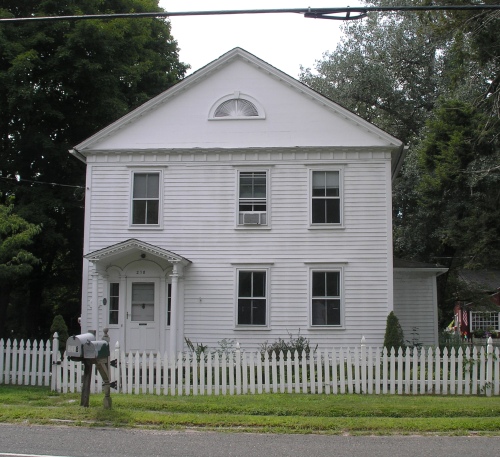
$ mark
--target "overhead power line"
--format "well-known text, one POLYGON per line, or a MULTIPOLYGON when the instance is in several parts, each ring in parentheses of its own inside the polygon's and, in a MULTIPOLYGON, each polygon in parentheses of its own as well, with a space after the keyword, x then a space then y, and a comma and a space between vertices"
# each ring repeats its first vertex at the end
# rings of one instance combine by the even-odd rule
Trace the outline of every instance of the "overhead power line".
POLYGON ((0 23, 40 22, 41 21, 73 21, 97 19, 142 18, 174 17, 185 16, 239 15, 250 14, 282 14, 291 13, 300 14, 307 18, 341 20, 349 20, 362 19, 370 12, 400 12, 423 11, 469 11, 496 10, 500 10, 500 4, 482 4, 478 5, 453 5, 431 6, 402 6, 380 7, 348 7, 326 8, 315 8, 311 7, 305 8, 263 9, 233 10, 199 11, 171 12, 122 13, 87 15, 59 16, 38 16, 15 18, 0 18, 0 23))

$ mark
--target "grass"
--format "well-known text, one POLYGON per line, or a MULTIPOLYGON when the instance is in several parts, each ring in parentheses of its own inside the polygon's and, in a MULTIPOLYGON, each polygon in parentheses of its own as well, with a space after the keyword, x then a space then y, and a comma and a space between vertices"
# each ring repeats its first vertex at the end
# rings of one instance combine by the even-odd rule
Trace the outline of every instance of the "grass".
POLYGON ((277 394, 235 396, 190 396, 172 397, 168 396, 112 394, 113 407, 110 411, 102 408, 103 394, 91 395, 89 408, 80 408, 80 394, 57 394, 45 388, 0 385, 0 423, 59 424, 87 426, 142 427, 161 429, 182 429, 191 428, 211 430, 280 433, 365 434, 420 434, 465 435, 475 434, 500 436, 500 401, 497 397, 460 396, 327 395, 277 394))

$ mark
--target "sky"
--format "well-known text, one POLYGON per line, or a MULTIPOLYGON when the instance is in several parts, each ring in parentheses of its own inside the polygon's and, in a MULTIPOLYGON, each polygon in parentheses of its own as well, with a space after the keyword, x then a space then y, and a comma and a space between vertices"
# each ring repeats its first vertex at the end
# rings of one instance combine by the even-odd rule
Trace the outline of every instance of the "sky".
MULTIPOLYGON (((343 21, 305 18, 302 14, 283 13, 279 14, 265 14, 214 16, 194 16, 170 18, 173 38, 177 40, 180 51, 180 61, 192 65, 188 74, 199 69, 235 47, 240 47, 251 53, 295 78, 299 77, 301 65, 307 68, 313 68, 316 60, 321 60, 323 53, 327 51, 334 51, 341 35, 340 27, 343 21)), ((256 9, 306 8, 310 6, 316 8, 356 6, 361 3, 357 0, 255 0, 251 1, 233 0, 160 0, 159 5, 167 11, 175 12, 256 9)))

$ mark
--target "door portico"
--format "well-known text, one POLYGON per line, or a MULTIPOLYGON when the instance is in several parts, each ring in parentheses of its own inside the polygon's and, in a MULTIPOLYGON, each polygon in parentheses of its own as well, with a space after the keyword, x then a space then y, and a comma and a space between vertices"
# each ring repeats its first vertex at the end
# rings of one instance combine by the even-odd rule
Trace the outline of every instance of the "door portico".
POLYGON ((88 254, 83 257, 91 263, 91 297, 89 297, 89 314, 86 320, 88 324, 83 330, 96 330, 98 336, 102 333, 103 328, 108 327, 112 345, 117 342, 127 351, 158 351, 174 354, 181 348, 184 328, 182 308, 183 298, 180 279, 190 261, 174 253, 135 239, 131 239, 88 254))

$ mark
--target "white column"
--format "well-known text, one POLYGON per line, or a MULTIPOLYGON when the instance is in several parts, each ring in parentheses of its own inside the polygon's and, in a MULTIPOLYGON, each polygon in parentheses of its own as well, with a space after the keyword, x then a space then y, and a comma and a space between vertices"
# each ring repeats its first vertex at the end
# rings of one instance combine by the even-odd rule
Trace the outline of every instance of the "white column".
POLYGON ((98 276, 97 267, 94 263, 94 270, 91 274, 92 288, 92 295, 91 299, 92 307, 92 327, 94 327, 89 330, 96 330, 96 336, 99 332, 99 318, 98 295, 98 276))
POLYGON ((179 278, 178 263, 174 261, 173 266, 173 270, 171 275, 171 312, 170 335, 170 345, 169 350, 170 356, 175 356, 177 353, 177 328, 178 324, 177 320, 178 296, 178 280, 179 278))
POLYGON ((125 343, 127 319, 127 279, 125 275, 121 271, 119 279, 119 325, 120 323, 119 338, 120 344, 123 350, 126 350, 127 345, 125 343))
POLYGON ((159 311, 159 335, 160 343, 158 348, 161 354, 164 354, 166 343, 166 335, 167 313, 167 294, 166 279, 163 275, 160 279, 160 288, 159 311))

